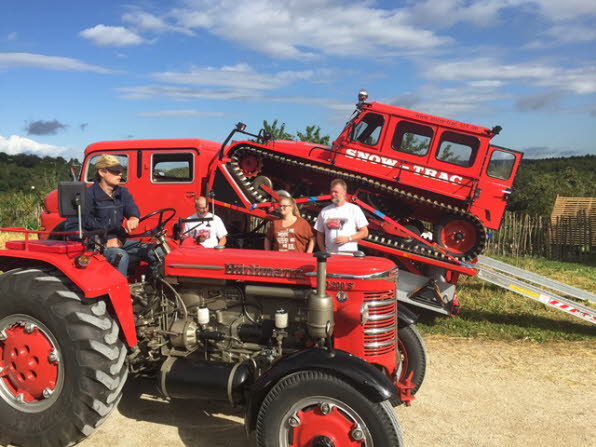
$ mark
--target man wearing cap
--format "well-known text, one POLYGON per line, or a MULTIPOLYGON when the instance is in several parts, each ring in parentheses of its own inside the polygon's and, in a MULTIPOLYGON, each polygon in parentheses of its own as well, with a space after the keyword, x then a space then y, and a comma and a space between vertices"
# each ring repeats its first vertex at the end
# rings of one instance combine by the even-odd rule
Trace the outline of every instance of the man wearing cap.
MULTIPOLYGON (((150 262, 150 274, 157 274, 157 260, 154 254, 147 246, 136 240, 127 240, 127 236, 139 226, 139 210, 127 188, 120 186, 124 168, 115 156, 107 154, 102 154, 95 163, 96 175, 93 185, 86 189, 86 204, 83 216, 83 229, 87 231, 106 230, 104 255, 110 263, 115 264, 120 256, 117 269, 126 277, 131 254, 150 262), (126 220, 122 228, 122 222, 125 217, 126 220)), ((76 229, 78 222, 76 218, 70 218, 64 227, 68 230, 76 229)))

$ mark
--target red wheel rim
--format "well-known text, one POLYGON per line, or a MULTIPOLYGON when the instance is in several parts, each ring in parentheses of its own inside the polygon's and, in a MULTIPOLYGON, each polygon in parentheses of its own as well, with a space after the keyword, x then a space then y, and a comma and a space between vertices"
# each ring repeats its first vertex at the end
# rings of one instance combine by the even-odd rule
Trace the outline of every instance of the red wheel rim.
POLYGON ((401 339, 400 340, 398 334, 398 353, 400 364, 400 374, 398 380, 399 383, 403 382, 407 376, 408 368, 408 359, 407 352, 403 343, 401 339))
POLYGON ((262 161, 253 154, 243 155, 239 162, 239 166, 245 176, 249 177, 253 177, 257 175, 261 171, 262 165, 262 161))
POLYGON ((63 382, 63 373, 60 366, 60 356, 55 339, 49 333, 46 327, 36 320, 22 315, 22 318, 7 317, 0 326, 0 397, 12 406, 26 412, 34 412, 46 410, 57 398, 63 382))
POLYGON ((363 446, 363 440, 354 440, 352 436, 353 430, 357 428, 357 424, 345 413, 337 407, 333 405, 329 406, 329 412, 325 415, 319 406, 313 406, 300 410, 296 414, 301 424, 293 429, 292 438, 292 442, 288 445, 291 447, 307 447, 320 445, 323 446, 328 445, 338 447, 363 446))
POLYGON ((446 223, 442 228, 440 234, 440 244, 453 253, 458 254, 464 254, 473 249, 477 242, 477 228, 471 223, 464 220, 453 220, 446 223))

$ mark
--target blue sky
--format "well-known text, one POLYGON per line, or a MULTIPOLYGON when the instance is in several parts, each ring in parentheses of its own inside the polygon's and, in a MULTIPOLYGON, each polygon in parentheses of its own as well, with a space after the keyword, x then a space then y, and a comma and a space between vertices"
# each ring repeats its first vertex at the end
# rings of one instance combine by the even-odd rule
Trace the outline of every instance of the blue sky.
POLYGON ((264 120, 284 122, 291 133, 317 123, 325 134, 336 136, 352 111, 359 88, 369 89, 369 99, 490 127, 503 125, 503 132, 493 140, 497 144, 524 151, 531 158, 596 153, 596 0, 478 0, 373 1, 299 0, 260 0, 86 1, 0 1, 0 151, 80 158, 85 146, 93 141, 134 138, 200 138, 222 141, 237 121, 245 122, 256 133, 264 120))

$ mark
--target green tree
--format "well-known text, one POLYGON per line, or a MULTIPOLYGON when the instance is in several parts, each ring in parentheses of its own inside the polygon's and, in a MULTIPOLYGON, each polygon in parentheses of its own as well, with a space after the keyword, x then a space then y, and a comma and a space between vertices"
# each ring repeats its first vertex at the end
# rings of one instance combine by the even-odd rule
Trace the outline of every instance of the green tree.
POLYGON ((276 118, 270 125, 267 120, 263 120, 263 129, 270 134, 271 134, 274 140, 294 140, 294 135, 287 133, 285 129, 285 123, 283 123, 278 128, 278 121, 276 118))
POLYGON ((300 141, 306 142, 310 142, 323 145, 328 145, 330 140, 330 135, 322 136, 320 134, 321 130, 319 126, 312 125, 310 126, 306 126, 305 133, 297 131, 297 136, 300 141))

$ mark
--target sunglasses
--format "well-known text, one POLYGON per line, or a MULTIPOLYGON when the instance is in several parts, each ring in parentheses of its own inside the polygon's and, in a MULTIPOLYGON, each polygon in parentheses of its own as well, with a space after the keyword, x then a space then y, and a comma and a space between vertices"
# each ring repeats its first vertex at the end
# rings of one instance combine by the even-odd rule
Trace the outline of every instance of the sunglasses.
POLYGON ((116 169, 106 168, 107 171, 114 175, 123 175, 123 171, 119 169, 116 169))

